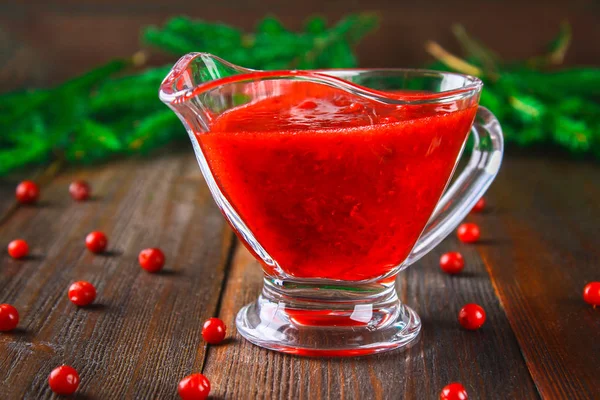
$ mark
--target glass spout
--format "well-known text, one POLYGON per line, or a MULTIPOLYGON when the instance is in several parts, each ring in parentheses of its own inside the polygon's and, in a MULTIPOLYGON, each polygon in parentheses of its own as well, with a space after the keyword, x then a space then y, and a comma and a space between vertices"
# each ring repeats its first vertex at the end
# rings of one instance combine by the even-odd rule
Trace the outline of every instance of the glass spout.
POLYGON ((211 90, 210 83, 231 76, 254 72, 251 70, 234 65, 218 57, 205 53, 190 53, 180 58, 160 86, 159 99, 171 108, 188 128, 199 131, 208 131, 210 122, 214 118, 216 110, 210 110, 216 107, 222 111, 231 106, 228 102, 228 97, 224 96, 207 96, 206 92, 211 90))

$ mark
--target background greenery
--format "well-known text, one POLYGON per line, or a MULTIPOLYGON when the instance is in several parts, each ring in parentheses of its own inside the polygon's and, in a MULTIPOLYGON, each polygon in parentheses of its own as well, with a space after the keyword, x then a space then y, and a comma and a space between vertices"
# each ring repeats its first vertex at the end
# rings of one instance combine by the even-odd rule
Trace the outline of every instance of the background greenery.
MULTIPOLYGON (((184 136, 177 117, 157 99, 158 86, 171 67, 145 67, 147 53, 139 52, 127 59, 117 59, 51 89, 32 89, 0 95, 0 175, 29 164, 45 163, 57 158, 72 163, 90 163, 116 156, 144 152, 184 136)), ((562 60, 571 40, 570 27, 565 24, 545 55, 514 63, 503 62, 500 57, 469 36, 461 26, 454 27, 453 32, 464 48, 464 59, 448 53, 435 43, 427 43, 426 50, 439 60, 431 68, 457 71, 480 76, 486 84, 481 102, 501 119, 508 142, 522 146, 539 145, 558 145, 578 155, 593 154, 600 158, 600 71, 592 68, 555 71, 562 60)), ((174 55, 173 59, 192 51, 209 52, 241 66, 259 69, 301 69, 355 67, 354 47, 363 37, 377 27, 377 18, 370 14, 348 15, 331 26, 321 17, 309 18, 301 32, 287 30, 275 17, 267 17, 259 22, 254 32, 248 33, 227 25, 179 17, 169 20, 163 27, 147 27, 142 34, 142 43, 174 55)))

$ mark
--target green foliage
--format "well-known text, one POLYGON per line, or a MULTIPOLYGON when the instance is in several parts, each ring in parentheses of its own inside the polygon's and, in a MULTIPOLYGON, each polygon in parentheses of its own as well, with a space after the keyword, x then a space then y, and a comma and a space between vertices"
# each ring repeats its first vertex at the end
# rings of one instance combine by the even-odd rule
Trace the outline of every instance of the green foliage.
MULTIPOLYGON (((506 141, 522 146, 543 145, 555 145, 566 149, 574 154, 600 156, 600 68, 576 68, 556 70, 556 66, 562 63, 571 39, 571 30, 569 25, 564 23, 555 39, 548 46, 548 53, 519 62, 503 62, 496 54, 468 35, 462 26, 453 26, 453 32, 466 54, 464 61, 481 71, 480 77, 485 83, 480 102, 497 115, 503 127, 506 141)), ((438 60, 433 69, 452 70, 448 65, 458 65, 444 55, 438 56, 438 60)))
MULTIPOLYGON (((179 138, 186 138, 185 132, 176 116, 158 100, 158 86, 170 70, 170 66, 138 70, 139 56, 135 55, 129 59, 114 60, 51 89, 26 90, 0 95, 0 175, 29 164, 44 163, 58 157, 75 164, 102 161, 114 156, 146 152, 179 138)), ((330 27, 322 17, 313 17, 306 22, 304 31, 293 32, 285 28, 277 18, 269 16, 258 23, 255 32, 247 33, 231 26, 181 17, 171 18, 163 27, 147 27, 142 34, 143 42, 178 57, 189 52, 199 51, 211 53, 244 67, 263 69, 355 67, 357 63, 352 49, 377 23, 377 19, 371 14, 348 15, 330 27)))

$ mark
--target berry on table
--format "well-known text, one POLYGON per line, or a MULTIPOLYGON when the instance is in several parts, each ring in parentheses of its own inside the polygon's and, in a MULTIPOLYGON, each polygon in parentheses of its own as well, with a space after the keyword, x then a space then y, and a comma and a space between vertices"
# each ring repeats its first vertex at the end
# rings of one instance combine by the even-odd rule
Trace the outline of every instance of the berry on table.
POLYGON ((440 268, 445 272, 449 274, 457 274, 461 272, 464 268, 464 259, 460 252, 449 252, 442 255, 440 259, 440 268))
POLYGON ((584 287, 583 294, 584 301, 591 305, 595 307, 600 305, 600 282, 590 282, 584 287))
POLYGON ((27 256, 29 252, 29 248, 28 244, 25 240, 17 239, 10 242, 8 246, 8 252, 11 257, 15 259, 20 259, 27 256))
POLYGON ((197 373, 188 376, 181 380, 178 385, 178 394, 182 400, 203 400, 207 398, 210 392, 210 383, 208 379, 202 374, 197 373))
POLYGON ((443 388, 440 394, 440 400, 468 400, 468 395, 463 385, 459 383, 455 382, 451 383, 443 388))
POLYGON ((486 202, 484 198, 482 198, 484 197, 480 198, 472 209, 471 212, 475 213, 479 213, 483 211, 484 210, 486 206, 486 202))
POLYGON ((462 327, 468 330, 476 330, 480 328, 484 323, 486 319, 486 314, 483 308, 477 304, 469 303, 464 306, 460 311, 458 315, 458 321, 462 327))
POLYGON ((36 183, 28 180, 20 182, 16 188, 16 197, 19 203, 26 204, 30 204, 35 203, 38 199, 40 191, 36 183))
POLYGON ((471 223, 462 223, 458 228, 457 233, 459 240, 465 243, 474 243, 478 241, 480 237, 480 230, 477 224, 471 223))
POLYGON ((154 273, 160 271, 163 267, 165 262, 165 258, 164 254, 160 249, 156 248, 148 248, 143 250, 139 253, 138 260, 141 267, 145 270, 149 272, 154 273))
POLYGON ((85 241, 86 243, 86 247, 92 252, 97 253, 101 253, 106 249, 108 241, 106 236, 103 232, 95 231, 90 233, 86 237, 85 241))
POLYGON ((91 192, 91 188, 87 182, 81 180, 77 180, 72 182, 69 186, 69 192, 72 198, 77 201, 84 201, 90 198, 91 192))
POLYGON ((218 344, 222 342, 226 335, 226 325, 221 319, 217 318, 210 318, 204 323, 202 331, 202 336, 205 341, 210 344, 218 344))
POLYGON ((50 374, 48 378, 48 382, 53 392, 60 395, 71 395, 77 390, 80 381, 80 377, 75 369, 66 365, 62 365, 62 366, 55 368, 50 374))
POLYGON ((14 330, 17 326, 19 321, 19 314, 16 308, 9 304, 0 304, 0 332, 5 332, 14 330))
POLYGON ((76 281, 69 287, 68 294, 70 301, 78 306, 84 306, 88 305, 94 301, 96 296, 96 290, 94 286, 90 283, 86 281, 76 281))

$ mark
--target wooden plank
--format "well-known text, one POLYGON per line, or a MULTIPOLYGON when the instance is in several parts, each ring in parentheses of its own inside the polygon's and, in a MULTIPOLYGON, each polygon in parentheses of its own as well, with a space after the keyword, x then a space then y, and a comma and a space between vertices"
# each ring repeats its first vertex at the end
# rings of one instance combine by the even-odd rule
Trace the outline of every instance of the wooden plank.
POLYGON ((4 219, 15 209, 16 209, 15 192, 16 187, 19 183, 19 179, 11 176, 12 177, 8 177, 0 179, 0 222, 4 219))
POLYGON ((489 245, 479 246, 496 290, 518 340, 532 376, 542 397, 550 399, 594 399, 600 397, 600 379, 598 375, 598 361, 600 357, 600 309, 593 309, 582 300, 583 286, 590 281, 599 280, 600 241, 598 225, 600 218, 600 165, 589 162, 580 162, 529 158, 525 159, 509 159, 492 190, 496 212, 480 218, 486 236, 492 240, 489 245))
POLYGON ((29 240, 32 256, 24 261, 11 260, 4 250, 0 254, 0 302, 12 303, 20 311, 21 321, 17 332, 0 334, 0 399, 44 399, 52 396, 46 380, 50 370, 63 363, 74 366, 81 375, 80 395, 86 398, 118 399, 123 398, 176 398, 176 385, 183 376, 201 370, 205 354, 205 346, 201 338, 202 321, 214 314, 220 291, 232 236, 201 178, 193 155, 172 155, 141 161, 124 161, 93 169, 61 174, 44 191, 44 206, 19 209, 0 228, 0 244, 19 236, 29 240), (96 305, 78 310, 67 298, 67 287, 75 280, 89 280, 98 290, 96 305), (142 247, 161 247, 167 256, 166 271, 153 275, 141 270, 137 263, 137 256, 142 247), (91 230, 103 230, 109 237, 109 253, 104 255, 92 255, 84 247, 84 237, 91 230), (94 199, 77 204, 68 196, 68 183, 75 178, 87 179, 94 188, 94 199))
POLYGON ((209 348, 204 373, 211 381, 214 395, 219 398, 244 399, 389 399, 393 398, 414 399, 436 399, 445 384, 455 381, 463 382, 472 399, 537 399, 538 395, 508 322, 494 293, 484 266, 474 247, 461 244, 453 237, 448 239, 416 265, 399 275, 398 286, 403 301, 414 307, 423 319, 423 332, 420 341, 410 350, 356 358, 305 358, 264 350, 245 341, 234 329, 235 314, 243 305, 254 300, 261 289, 262 273, 257 263, 242 245, 237 248, 219 315, 232 331, 232 341, 226 344, 209 348), (485 308, 489 320, 479 332, 468 332, 461 329, 457 321, 458 310, 467 302, 477 302, 485 308), (438 261, 441 254, 452 249, 461 251, 465 257, 467 266, 463 274, 454 278, 439 271, 438 261))

